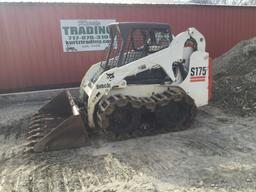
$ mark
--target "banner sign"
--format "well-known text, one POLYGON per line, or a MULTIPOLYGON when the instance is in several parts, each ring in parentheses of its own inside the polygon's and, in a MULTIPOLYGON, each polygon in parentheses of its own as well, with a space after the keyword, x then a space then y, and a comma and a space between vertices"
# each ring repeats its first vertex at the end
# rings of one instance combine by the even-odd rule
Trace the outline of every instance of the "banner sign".
POLYGON ((115 20, 61 20, 61 28, 62 38, 63 48, 64 52, 73 52, 86 51, 103 50, 108 46, 110 41, 109 32, 107 28, 107 25, 111 23, 115 22, 115 20))

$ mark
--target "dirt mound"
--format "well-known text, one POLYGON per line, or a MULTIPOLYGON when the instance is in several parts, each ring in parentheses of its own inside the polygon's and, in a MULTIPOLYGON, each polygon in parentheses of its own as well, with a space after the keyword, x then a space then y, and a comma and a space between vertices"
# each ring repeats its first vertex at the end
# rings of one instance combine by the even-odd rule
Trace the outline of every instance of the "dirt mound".
POLYGON ((238 44, 223 55, 215 59, 213 63, 214 87, 213 94, 214 92, 214 101, 222 106, 230 112, 234 112, 245 116, 250 115, 256 114, 256 37, 251 39, 239 42, 238 44))

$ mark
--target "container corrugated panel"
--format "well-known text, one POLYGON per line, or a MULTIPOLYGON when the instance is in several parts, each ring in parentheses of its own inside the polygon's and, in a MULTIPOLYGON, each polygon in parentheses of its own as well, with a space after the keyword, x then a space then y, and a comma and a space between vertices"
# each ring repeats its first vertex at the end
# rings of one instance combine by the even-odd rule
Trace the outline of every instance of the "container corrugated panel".
POLYGON ((110 4, 69 4, 65 3, 61 4, 53 3, 1 3, 0 9, 0 92, 8 92, 17 90, 36 89, 46 87, 59 87, 65 85, 79 84, 83 75, 90 66, 103 58, 103 51, 73 52, 63 52, 61 38, 60 19, 115 19, 119 21, 167 22, 171 25, 173 33, 176 34, 185 30, 190 26, 194 26, 205 35, 208 51, 213 58, 222 54, 241 40, 247 39, 256 35, 256 7, 232 7, 210 6, 182 5, 132 5, 110 4))

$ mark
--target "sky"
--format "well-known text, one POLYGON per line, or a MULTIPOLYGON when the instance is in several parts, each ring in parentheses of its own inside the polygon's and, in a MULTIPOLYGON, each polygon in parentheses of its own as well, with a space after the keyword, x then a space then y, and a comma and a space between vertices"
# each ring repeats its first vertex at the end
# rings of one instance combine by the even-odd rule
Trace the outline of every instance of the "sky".
POLYGON ((57 2, 78 3, 114 3, 131 3, 129 4, 136 3, 141 3, 158 4, 170 4, 180 2, 185 2, 188 0, 124 0, 126 1, 122 0, 0 0, 0 2, 57 2))
MULTIPOLYGON (((139 3, 144 4, 180 4, 189 2, 189 0, 0 0, 0 2, 38 2, 57 3, 95 3, 118 3, 123 4, 121 3, 130 4, 134 4, 132 3, 141 4, 139 3)), ((232 3, 230 2, 239 2, 242 0, 227 0, 227 3, 231 5, 232 3)))

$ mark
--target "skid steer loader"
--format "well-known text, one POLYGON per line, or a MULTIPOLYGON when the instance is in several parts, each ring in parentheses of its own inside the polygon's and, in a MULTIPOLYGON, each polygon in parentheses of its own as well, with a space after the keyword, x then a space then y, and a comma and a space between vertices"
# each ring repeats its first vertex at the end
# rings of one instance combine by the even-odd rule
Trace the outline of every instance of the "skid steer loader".
POLYGON ((38 152, 78 147, 88 145, 91 130, 100 130, 118 136, 133 135, 138 136, 165 131, 178 130, 190 125, 196 114, 196 108, 207 104, 211 93, 211 78, 209 56, 205 49, 205 37, 194 28, 190 28, 176 36, 172 35, 170 25, 161 23, 143 23, 121 22, 108 25, 111 42, 104 60, 92 65, 83 78, 80 87, 80 98, 74 98, 69 91, 64 91, 39 110, 32 118, 27 137, 29 141, 27 145, 31 151, 38 152))

